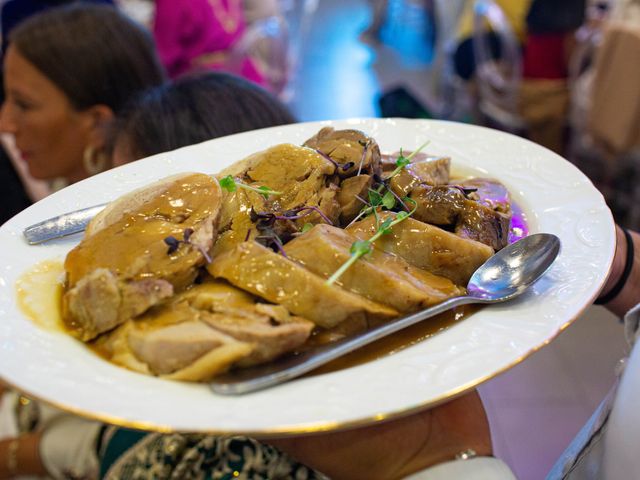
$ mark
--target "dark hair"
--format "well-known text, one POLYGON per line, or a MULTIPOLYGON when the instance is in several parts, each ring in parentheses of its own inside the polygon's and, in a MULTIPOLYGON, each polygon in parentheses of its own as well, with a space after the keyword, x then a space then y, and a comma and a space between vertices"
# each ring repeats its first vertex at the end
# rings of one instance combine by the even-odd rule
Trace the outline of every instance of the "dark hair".
POLYGON ((118 140, 123 139, 131 155, 136 158, 140 158, 204 141, 209 139, 261 128, 294 123, 295 119, 284 104, 264 89, 240 77, 226 73, 210 72, 183 77, 174 83, 149 90, 132 102, 119 118, 115 134, 118 140))
POLYGON ((82 110, 98 104, 105 104, 117 113, 133 95, 147 88, 162 84, 166 78, 154 46, 153 40, 148 32, 112 6, 78 3, 47 10, 28 18, 10 33, 10 44, 29 62, 64 92, 76 109, 82 110))

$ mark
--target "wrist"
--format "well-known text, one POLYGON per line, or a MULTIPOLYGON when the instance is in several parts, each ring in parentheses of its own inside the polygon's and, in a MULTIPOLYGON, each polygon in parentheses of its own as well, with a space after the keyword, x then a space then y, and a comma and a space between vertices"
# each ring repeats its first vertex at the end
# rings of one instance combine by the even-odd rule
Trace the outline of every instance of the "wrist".
POLYGON ((7 479, 14 478, 18 473, 18 457, 20 445, 20 438, 16 438, 0 441, 0 479, 7 479))
POLYGON ((40 434, 36 433, 34 434, 25 434, 15 438, 0 441, 0 480, 8 479, 24 475, 43 475, 47 474, 40 460, 39 451, 39 446, 40 434))
POLYGON ((627 253, 629 252, 629 248, 633 249, 633 240, 621 227, 616 225, 616 247, 614 257, 609 275, 604 285, 596 302, 596 304, 604 304, 609 302, 605 300, 619 284, 621 281, 625 271, 625 267, 627 263, 627 253))

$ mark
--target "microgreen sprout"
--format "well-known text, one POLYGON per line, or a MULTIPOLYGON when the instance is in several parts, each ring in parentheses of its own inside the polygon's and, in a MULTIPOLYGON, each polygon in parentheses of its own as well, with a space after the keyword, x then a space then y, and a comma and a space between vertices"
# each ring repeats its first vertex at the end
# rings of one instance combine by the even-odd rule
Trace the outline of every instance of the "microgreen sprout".
POLYGON ((392 233, 392 227, 408 218, 415 212, 417 205, 415 201, 407 198, 406 200, 410 200, 415 204, 411 212, 402 211, 397 213, 394 218, 390 217, 379 224, 376 233, 367 240, 359 240, 354 242, 350 249, 350 258, 338 268, 325 283, 330 285, 337 281, 344 273, 352 265, 363 256, 371 252, 374 242, 383 235, 392 233))
POLYGON ((285 257, 287 256, 283 248, 283 243, 279 236, 272 231, 267 234, 255 237, 255 240, 262 241, 266 241, 264 242, 268 244, 265 246, 275 245, 277 250, 285 257))
POLYGON ((288 220, 293 221, 307 216, 315 212, 329 225, 333 225, 333 223, 319 207, 315 206, 304 206, 278 213, 266 212, 257 212, 252 208, 250 212, 250 220, 255 223, 273 225, 276 220, 288 220))
POLYGON ((192 228, 188 228, 183 231, 183 238, 184 239, 180 240, 173 236, 168 236, 163 239, 164 243, 168 246, 167 254, 170 255, 176 252, 181 244, 185 244, 190 245, 198 249, 208 263, 211 263, 212 260, 208 252, 201 246, 197 244, 191 243, 190 239, 194 231, 192 228))
POLYGON ((237 188, 241 188, 258 193, 266 199, 271 195, 281 195, 283 192, 275 191, 270 188, 265 186, 255 187, 245 184, 235 179, 234 179, 232 175, 229 175, 219 180, 219 183, 221 187, 229 192, 233 192, 237 190, 237 188))
POLYGON ((400 154, 396 160, 395 164, 396 168, 392 172, 387 178, 388 180, 399 174, 405 167, 411 163, 412 159, 426 147, 430 143, 430 139, 424 143, 416 150, 414 151, 406 157, 402 154, 402 149, 400 149, 400 154))
MULTIPOLYGON (((394 177, 401 173, 404 168, 411 163, 412 159, 431 142, 426 140, 421 146, 406 157, 402 154, 402 148, 395 163, 396 167, 389 176, 383 179, 375 173, 374 180, 379 184, 375 190, 369 189, 368 194, 369 201, 367 202, 356 196, 365 205, 358 214, 349 224, 350 225, 356 222, 362 218, 376 212, 378 208, 383 207, 388 210, 392 210, 396 207, 397 201, 407 211, 406 206, 398 196, 388 186, 388 182, 394 177), (384 194, 382 192, 386 190, 384 194)), ((364 143, 363 160, 367 145, 364 143)))
POLYGON ((359 166, 358 170, 357 175, 360 175, 367 153, 370 142, 369 140, 368 140, 364 142, 360 141, 359 143, 363 146, 363 149, 359 166))
POLYGON ((337 168, 335 169, 340 169, 344 171, 346 171, 353 167, 356 164, 353 162, 347 162, 343 164, 340 164, 333 159, 328 155, 318 149, 314 149, 317 153, 327 160, 331 162, 337 168))
POLYGON ((312 228, 314 224, 308 223, 305 224, 301 232, 297 231, 297 226, 293 222, 316 212, 329 226, 334 224, 318 206, 303 206, 281 212, 257 212, 252 208, 249 213, 251 221, 255 224, 258 234, 254 239, 263 245, 274 249, 281 253, 286 257, 283 246, 289 239, 312 228), (292 233, 293 228, 297 232, 292 233))

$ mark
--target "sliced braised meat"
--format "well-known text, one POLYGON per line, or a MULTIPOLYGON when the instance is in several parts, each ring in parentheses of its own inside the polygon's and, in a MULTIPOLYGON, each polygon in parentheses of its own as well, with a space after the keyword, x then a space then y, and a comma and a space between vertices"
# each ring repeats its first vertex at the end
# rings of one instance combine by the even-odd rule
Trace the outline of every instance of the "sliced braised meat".
POLYGON ((154 279, 125 281, 121 280, 110 270, 103 268, 99 268, 84 276, 63 298, 63 315, 71 332, 82 341, 91 340, 101 333, 108 331, 130 319, 141 314, 154 305, 173 295, 173 287, 168 281, 161 279, 154 279))
POLYGON ((207 268, 214 277, 223 278, 238 287, 270 301, 284 306, 292 313, 303 317, 324 328, 331 328, 344 322, 354 322, 363 326, 379 323, 396 316, 397 311, 343 290, 336 286, 326 284, 324 279, 312 273, 293 261, 254 242, 245 242, 238 245, 233 249, 217 257, 207 268))
POLYGON ((340 189, 337 198, 341 210, 340 215, 340 221, 342 225, 346 225, 352 221, 365 206, 362 200, 367 201, 368 195, 368 191, 372 184, 372 176, 363 174, 348 178, 343 180, 340 185, 340 189))
POLYGON ((436 186, 418 185, 411 194, 411 198, 416 202, 416 210, 413 216, 416 220, 440 226, 453 226, 456 234, 466 238, 479 241, 491 247, 495 250, 499 250, 507 245, 511 217, 511 213, 503 213, 466 197, 462 187, 446 186, 436 186))
POLYGON ((410 198, 416 202, 416 210, 412 217, 421 222, 444 226, 455 225, 458 219, 465 207, 466 198, 461 189, 449 186, 437 186, 433 187, 421 184, 415 187, 411 193, 410 198))
MULTIPOLYGON (((215 247, 214 257, 241 242, 261 235, 251 217, 252 212, 263 213, 286 214, 302 207, 316 207, 333 223, 338 221, 340 210, 337 198, 338 187, 333 183, 333 175, 336 169, 334 164, 312 149, 283 143, 253 155, 224 171, 218 177, 232 175, 240 181, 253 187, 266 186, 281 193, 277 195, 270 195, 268 199, 258 193, 240 189, 230 193, 226 192, 220 225, 221 236, 215 247)), ((321 214, 308 210, 302 219, 280 222, 273 226, 274 234, 285 238, 299 231, 305 223, 321 223, 325 221, 321 214)))
POLYGON ((511 220, 511 214, 505 214, 490 208, 475 201, 467 200, 464 208, 455 227, 455 233, 461 237, 477 241, 485 244, 497 251, 505 247, 508 243, 508 238, 511 220))
POLYGON ((64 320, 80 338, 88 339, 127 320, 127 315, 136 316, 173 293, 181 290, 192 284, 206 259, 215 239, 222 190, 216 181, 204 174, 190 174, 168 182, 147 201, 125 212, 89 235, 67 255, 65 262, 67 288, 64 297, 64 320))
POLYGON ((305 142, 304 146, 317 150, 329 157, 339 166, 336 173, 344 178, 363 173, 381 175, 381 167, 380 163, 381 157, 379 147, 376 141, 361 131, 349 129, 343 130, 336 130, 332 127, 325 127, 305 142))
MULTIPOLYGON (((128 336, 128 341, 133 354, 141 361, 148 365, 152 373, 156 375, 168 375, 187 367, 209 352, 230 346, 239 346, 234 338, 220 332, 197 320, 189 320, 179 323, 148 329, 132 328, 128 336)), ((233 359, 227 357, 228 363, 220 366, 220 371, 241 358, 234 355, 233 359)), ((252 349, 246 344, 242 347, 234 351, 245 355, 252 349)))
POLYGON ((168 303, 153 309, 100 338, 97 346, 102 353, 113 361, 135 370, 182 380, 203 381, 233 366, 245 366, 268 361, 299 347, 307 340, 314 326, 313 322, 291 315, 283 306, 260 303, 257 298, 224 282, 208 280, 176 296, 168 303))
POLYGON ((410 194, 419 184, 433 185, 444 185, 450 182, 450 157, 423 156, 424 158, 419 157, 403 168, 401 172, 390 180, 389 184, 395 194, 402 198, 410 194))
MULTIPOLYGON (((399 256, 412 265, 450 279, 457 285, 466 286, 473 272, 489 258, 494 253, 492 248, 479 242, 463 238, 435 226, 418 221, 411 217, 394 226, 390 234, 384 235, 375 242, 375 247, 399 256)), ((375 218, 369 217, 352 225, 346 230, 361 239, 369 239, 377 230, 375 218)), ((384 213, 379 216, 383 222, 392 213, 384 213)))
POLYGON ((464 188, 474 190, 467 194, 468 198, 476 201, 494 210, 507 214, 511 214, 511 200, 510 195, 506 187, 500 182, 494 179, 484 178, 472 178, 459 183, 464 188))
POLYGON ((223 281, 208 281, 193 288, 184 298, 191 306, 199 311, 201 320, 211 327, 230 336, 239 341, 246 342, 252 346, 252 353, 236 363, 240 366, 245 366, 269 361, 284 353, 291 351, 303 344, 311 334, 314 324, 310 321, 298 316, 291 315, 284 306, 258 302, 256 297, 223 281))
POLYGON ((218 314, 205 315, 202 320, 218 331, 223 332, 238 340, 246 342, 253 346, 252 354, 237 362, 237 366, 248 366, 268 362, 283 353, 291 351, 303 344, 308 338, 313 327, 313 323, 306 321, 295 321, 301 317, 292 317, 288 323, 279 324, 272 317, 265 315, 247 314, 242 312, 224 311, 218 314))
MULTIPOLYGON (((450 297, 463 294, 464 290, 457 287, 448 279, 411 266, 404 259, 375 249, 371 254, 363 257, 353 264, 336 282, 345 289, 374 301, 391 307, 403 313, 410 312, 441 302, 450 297)), ((350 258, 350 246, 359 239, 342 229, 326 225, 319 225, 285 245, 285 251, 288 257, 302 265, 307 269, 325 278, 329 277, 345 262, 350 258)))

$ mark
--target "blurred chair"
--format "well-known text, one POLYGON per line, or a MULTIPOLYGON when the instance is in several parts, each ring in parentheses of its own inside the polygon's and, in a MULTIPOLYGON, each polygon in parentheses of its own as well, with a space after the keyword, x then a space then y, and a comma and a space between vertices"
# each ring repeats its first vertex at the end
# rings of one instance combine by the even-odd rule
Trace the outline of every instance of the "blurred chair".
POLYGON ((628 62, 640 44, 640 1, 635 0, 610 16, 607 10, 591 8, 587 10, 587 22, 577 33, 577 43, 569 63, 569 83, 571 94, 570 120, 571 134, 569 158, 594 184, 600 190, 618 223, 634 230, 640 229, 640 190, 636 187, 640 181, 640 128, 637 120, 640 70, 635 62, 628 62), (638 12, 634 21, 633 8, 638 12))
POLYGON ((469 95, 464 81, 455 75, 452 60, 457 44, 457 25, 467 0, 434 0, 436 38, 432 71, 432 78, 430 95, 434 99, 433 104, 434 111, 437 117, 448 119, 461 119, 469 108, 469 95))
POLYGON ((318 8, 319 0, 278 0, 280 7, 281 14, 286 24, 289 31, 289 46, 288 50, 289 66, 289 80, 284 90, 280 96, 283 101, 287 102, 291 100, 295 94, 295 83, 296 77, 305 54, 305 46, 308 42, 309 36, 314 20, 314 16, 318 8))
POLYGON ((230 71, 237 72, 243 59, 248 57, 253 60, 264 78, 264 86, 285 102, 290 101, 294 93, 293 84, 302 53, 302 47, 306 41, 313 17, 318 5, 318 0, 278 0, 278 10, 277 14, 258 19, 249 24, 242 38, 234 47, 228 61, 228 67, 230 71))
POLYGON ((482 117, 492 125, 510 132, 523 134, 527 128, 527 123, 520 114, 519 97, 522 81, 522 59, 521 48, 512 28, 500 7, 492 0, 476 0, 474 4, 474 25, 473 42, 476 71, 475 77, 477 85, 478 109, 482 117), (486 34, 488 27, 498 36, 501 51, 500 58, 495 59, 492 54, 488 36, 486 34))
POLYGON ((243 62, 247 58, 251 59, 264 79, 264 87, 278 97, 282 95, 289 81, 290 76, 289 39, 289 33, 285 20, 278 15, 257 20, 247 27, 241 39, 235 44, 227 62, 228 70, 234 73, 239 73, 243 62))

